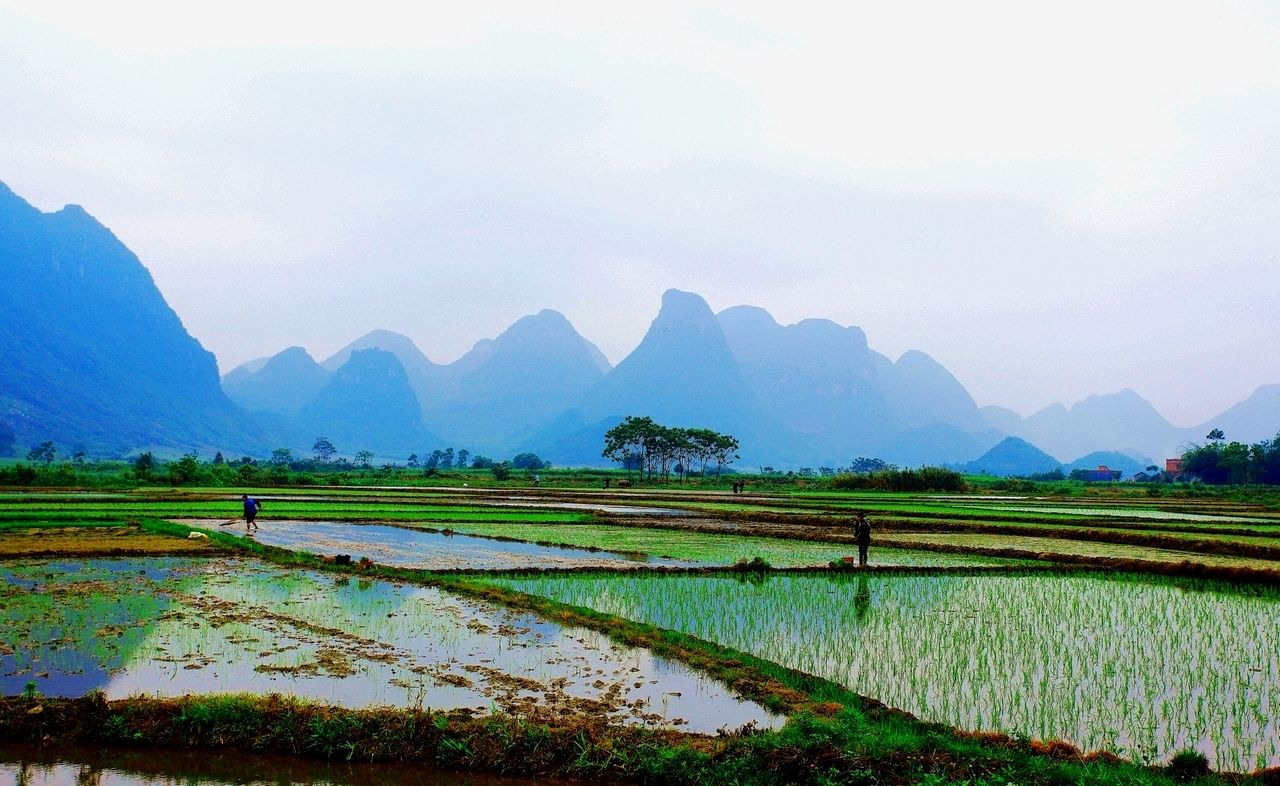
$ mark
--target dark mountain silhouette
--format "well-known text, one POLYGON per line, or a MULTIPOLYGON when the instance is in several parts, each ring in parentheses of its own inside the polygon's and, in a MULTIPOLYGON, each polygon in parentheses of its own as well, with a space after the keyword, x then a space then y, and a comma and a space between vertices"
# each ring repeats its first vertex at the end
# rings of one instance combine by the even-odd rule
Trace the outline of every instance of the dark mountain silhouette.
POLYGON ((0 418, 11 425, 20 445, 52 440, 65 452, 82 448, 101 456, 151 448, 171 454, 195 448, 259 452, 265 443, 220 389, 215 358, 190 336, 156 287, 144 265, 111 232, 76 204, 51 214, 40 212, 0 183, 0 268, 5 276, 0 296, 0 418))
POLYGON ((420 406, 401 363, 393 353, 377 349, 365 349, 352 352, 345 364, 336 370, 328 381, 298 413, 296 419, 298 434, 306 447, 311 444, 309 438, 321 435, 328 436, 341 453, 348 455, 360 450, 370 450, 382 456, 407 456, 439 441, 423 424, 420 406))
POLYGON ((1007 437, 978 458, 960 467, 961 471, 976 474, 986 474, 996 476, 1019 476, 1049 472, 1061 468, 1061 462, 1028 442, 1016 437, 1007 437))
POLYGON ((559 413, 604 378, 609 364, 597 348, 581 336, 560 312, 545 310, 522 318, 496 338, 458 361, 465 371, 457 375, 449 397, 436 406, 426 406, 427 418, 439 431, 492 453, 519 450, 517 434, 559 413))

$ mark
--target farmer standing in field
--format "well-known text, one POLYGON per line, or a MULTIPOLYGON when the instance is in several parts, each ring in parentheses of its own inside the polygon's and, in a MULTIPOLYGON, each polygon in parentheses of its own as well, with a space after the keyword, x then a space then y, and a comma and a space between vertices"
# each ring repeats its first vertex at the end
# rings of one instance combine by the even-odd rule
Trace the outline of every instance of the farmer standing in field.
POLYGON ((859 563, 860 567, 865 567, 868 560, 868 553, 871 535, 871 527, 863 512, 858 512, 855 518, 854 527, 854 535, 859 551, 859 563))
POLYGON ((256 516, 261 507, 261 503, 246 494, 242 496, 243 507, 246 524, 246 532, 260 529, 256 523, 256 516))

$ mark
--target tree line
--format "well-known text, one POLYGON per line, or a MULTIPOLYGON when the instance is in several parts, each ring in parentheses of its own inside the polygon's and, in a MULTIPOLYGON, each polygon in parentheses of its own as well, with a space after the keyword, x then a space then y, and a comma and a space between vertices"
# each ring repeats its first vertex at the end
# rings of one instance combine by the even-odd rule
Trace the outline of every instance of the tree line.
POLYGON ((714 462, 716 478, 720 476, 722 469, 738 458, 739 442, 735 437, 704 428, 680 428, 661 425, 649 417, 627 416, 624 421, 605 433, 602 456, 620 464, 625 469, 636 470, 651 479, 657 477, 667 480, 673 471, 682 479, 687 478, 696 462, 701 464, 701 475, 706 476, 708 465, 714 462))
POLYGON ((1188 448, 1182 455, 1182 473, 1194 477, 1209 485, 1238 485, 1257 484, 1280 485, 1280 433, 1273 439, 1247 444, 1236 441, 1226 443, 1224 431, 1214 428, 1206 437, 1208 444, 1188 448))

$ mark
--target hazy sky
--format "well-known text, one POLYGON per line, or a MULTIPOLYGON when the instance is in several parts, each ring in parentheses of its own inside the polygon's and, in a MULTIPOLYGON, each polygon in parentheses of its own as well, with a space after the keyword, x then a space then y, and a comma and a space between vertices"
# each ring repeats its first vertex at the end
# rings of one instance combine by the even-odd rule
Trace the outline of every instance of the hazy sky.
POLYGON ((863 327, 872 347, 891 356, 921 348, 951 369, 979 401, 1031 412, 1047 404, 1132 386, 1179 426, 1200 422, 1280 375, 1280 4, 1273 2, 865 3, 834 15, 820 4, 603 4, 351 3, 332 11, 314 3, 16 2, 0 1, 0 180, 44 210, 81 203, 138 254, 190 331, 218 356, 222 369, 300 343, 320 359, 374 327, 407 333, 434 361, 449 361, 529 312, 555 307, 616 363, 638 343, 669 286, 700 292, 716 310, 742 303, 765 307, 783 324, 814 316, 863 327))

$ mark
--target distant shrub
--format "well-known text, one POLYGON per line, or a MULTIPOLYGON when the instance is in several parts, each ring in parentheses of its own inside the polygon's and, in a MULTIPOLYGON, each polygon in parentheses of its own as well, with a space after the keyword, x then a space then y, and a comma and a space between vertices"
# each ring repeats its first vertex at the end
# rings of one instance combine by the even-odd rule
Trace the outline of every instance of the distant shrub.
POLYGON ((830 488, 841 490, 873 490, 910 492, 927 491, 962 492, 968 489, 962 475, 952 470, 936 467, 923 467, 919 469, 889 469, 866 474, 844 474, 833 477, 830 481, 830 488))
POLYGON ((1174 754, 1166 768, 1167 773, 1176 781, 1183 782, 1189 782, 1207 776, 1210 771, 1207 757, 1194 749, 1186 749, 1174 754))
POLYGON ((772 566, 767 561, 757 555, 750 560, 743 558, 736 561, 733 567, 734 570, 745 572, 759 572, 771 570, 772 566))
POLYGON ((496 480, 503 481, 509 479, 511 474, 511 466, 505 461, 493 465, 489 468, 496 480))

